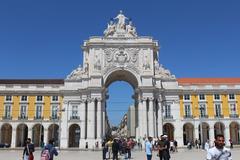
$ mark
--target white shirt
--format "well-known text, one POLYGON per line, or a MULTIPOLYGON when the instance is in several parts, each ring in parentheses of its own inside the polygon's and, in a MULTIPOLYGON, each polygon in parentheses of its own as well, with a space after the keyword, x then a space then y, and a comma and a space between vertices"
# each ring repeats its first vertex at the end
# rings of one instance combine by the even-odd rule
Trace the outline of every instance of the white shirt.
POLYGON ((209 149, 207 153, 207 160, 232 160, 232 158, 231 153, 229 149, 224 147, 222 150, 216 148, 216 147, 212 147, 214 148, 209 149))

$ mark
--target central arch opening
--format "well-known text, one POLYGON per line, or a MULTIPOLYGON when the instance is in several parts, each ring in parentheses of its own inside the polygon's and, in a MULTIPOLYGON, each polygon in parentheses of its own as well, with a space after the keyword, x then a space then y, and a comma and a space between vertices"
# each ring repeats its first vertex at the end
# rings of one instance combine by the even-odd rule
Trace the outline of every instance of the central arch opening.
POLYGON ((127 71, 115 71, 109 75, 106 81, 105 86, 107 89, 107 93, 106 108, 108 120, 110 124, 110 129, 108 134, 105 135, 108 137, 135 137, 135 129, 136 125, 135 120, 136 119, 135 114, 136 111, 135 106, 135 99, 136 95, 135 90, 138 86, 138 82, 135 76, 131 73, 127 71))

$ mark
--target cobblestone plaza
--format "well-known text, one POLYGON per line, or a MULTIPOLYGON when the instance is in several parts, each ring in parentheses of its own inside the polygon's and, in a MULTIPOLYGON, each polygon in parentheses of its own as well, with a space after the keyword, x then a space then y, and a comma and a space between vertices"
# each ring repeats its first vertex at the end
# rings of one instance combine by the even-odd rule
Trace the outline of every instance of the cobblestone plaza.
MULTIPOLYGON (((101 160, 102 158, 102 152, 98 151, 79 151, 61 150, 59 156, 55 157, 54 156, 54 160, 78 160, 82 159, 93 160, 101 160)), ((194 150, 180 149, 178 153, 175 153, 171 154, 171 160, 201 160, 205 159, 206 153, 206 151, 193 149, 194 150)), ((14 160, 20 160, 22 155, 22 151, 20 150, 0 150, 0 155, 1 159, 14 160)), ((145 160, 145 152, 143 151, 133 151, 132 154, 133 159, 138 160, 145 160)), ((240 151, 238 148, 232 150, 233 160, 236 160, 239 156, 240 158, 240 151)), ((35 160, 40 160, 40 151, 36 151, 34 155, 35 155, 35 160)), ((158 152, 154 152, 153 160, 155 160, 159 159, 156 155, 157 153, 158 152)))

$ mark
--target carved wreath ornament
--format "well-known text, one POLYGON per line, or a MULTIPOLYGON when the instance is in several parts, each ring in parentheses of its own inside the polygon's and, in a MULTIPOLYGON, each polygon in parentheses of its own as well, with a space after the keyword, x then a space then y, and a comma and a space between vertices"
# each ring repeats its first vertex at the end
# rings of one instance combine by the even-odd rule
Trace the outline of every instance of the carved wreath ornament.
POLYGON ((129 65, 131 63, 135 64, 137 62, 138 58, 138 53, 140 49, 136 48, 125 48, 122 47, 118 48, 108 48, 104 49, 106 64, 105 62, 105 66, 109 66, 111 64, 125 65, 129 65))

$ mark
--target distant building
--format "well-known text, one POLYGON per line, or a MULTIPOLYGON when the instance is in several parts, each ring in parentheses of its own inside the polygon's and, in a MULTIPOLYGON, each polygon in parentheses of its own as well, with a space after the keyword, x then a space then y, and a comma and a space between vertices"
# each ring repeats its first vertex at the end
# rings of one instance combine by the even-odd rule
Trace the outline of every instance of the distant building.
POLYGON ((135 139, 136 135, 136 123, 135 118, 136 120, 135 116, 136 118, 135 106, 131 105, 131 107, 130 105, 127 113, 127 137, 134 137, 135 139))

